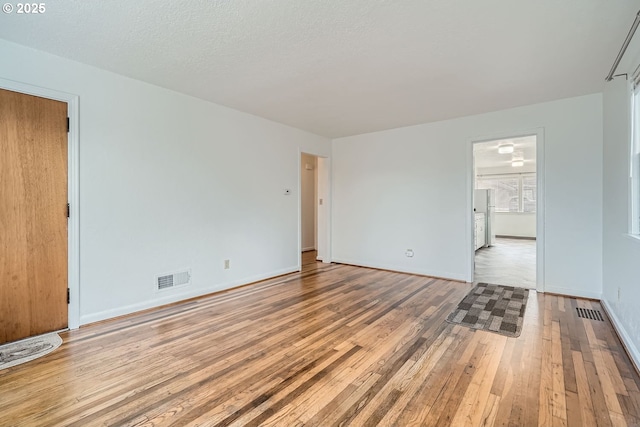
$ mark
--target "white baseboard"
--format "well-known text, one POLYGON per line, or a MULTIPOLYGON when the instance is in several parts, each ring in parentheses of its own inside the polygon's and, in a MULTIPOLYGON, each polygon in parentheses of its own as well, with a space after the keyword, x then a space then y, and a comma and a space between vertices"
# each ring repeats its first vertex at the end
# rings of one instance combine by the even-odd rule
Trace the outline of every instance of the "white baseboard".
POLYGON ((278 276, 299 271, 297 266, 274 271, 266 274, 258 275, 238 280, 204 288, 199 288, 169 295, 163 296, 142 302, 121 307, 83 315, 80 316, 80 325, 84 325, 121 316, 130 314, 144 310, 201 296, 264 280, 278 276))
POLYGON ((621 340, 626 351, 635 367, 636 371, 640 373, 640 353, 629 335, 609 303, 605 299, 601 299, 601 304, 612 323, 612 324, 621 340))
POLYGON ((452 280, 466 282, 466 277, 462 274, 457 274, 449 272, 430 270, 415 269, 389 264, 375 264, 356 260, 341 258, 332 258, 332 262, 352 265, 371 268, 393 271, 397 272, 427 276, 444 279, 445 280, 452 280))
POLYGON ((544 291, 545 292, 567 296, 572 297, 578 297, 597 300, 601 300, 602 296, 602 293, 585 291, 581 290, 577 290, 572 288, 557 287, 549 286, 545 286, 544 291))

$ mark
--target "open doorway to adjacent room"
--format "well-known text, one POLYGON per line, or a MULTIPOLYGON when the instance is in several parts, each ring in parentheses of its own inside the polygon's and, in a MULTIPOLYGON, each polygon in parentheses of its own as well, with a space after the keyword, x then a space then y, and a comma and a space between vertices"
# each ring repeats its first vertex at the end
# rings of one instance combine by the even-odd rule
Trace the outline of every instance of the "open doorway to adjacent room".
POLYGON ((300 223, 301 267, 302 271, 313 269, 317 267, 318 259, 318 185, 319 181, 318 176, 318 157, 305 153, 301 153, 300 166, 300 223))
POLYGON ((519 137, 473 143, 474 166, 473 175, 473 196, 474 218, 473 238, 475 250, 474 282, 480 282, 536 289, 537 202, 538 198, 537 179, 537 135, 519 137))

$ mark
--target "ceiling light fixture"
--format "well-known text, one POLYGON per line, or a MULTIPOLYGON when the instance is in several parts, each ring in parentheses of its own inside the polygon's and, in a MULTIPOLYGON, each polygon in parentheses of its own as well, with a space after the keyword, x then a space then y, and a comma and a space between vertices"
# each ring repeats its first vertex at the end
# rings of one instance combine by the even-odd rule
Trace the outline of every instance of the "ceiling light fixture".
POLYGON ((522 167, 524 165, 524 161, 522 160, 513 160, 512 163, 512 167, 522 167))
POLYGON ((498 147, 498 153, 502 154, 506 154, 513 153, 514 149, 514 144, 512 143, 507 143, 503 144, 500 144, 498 147))

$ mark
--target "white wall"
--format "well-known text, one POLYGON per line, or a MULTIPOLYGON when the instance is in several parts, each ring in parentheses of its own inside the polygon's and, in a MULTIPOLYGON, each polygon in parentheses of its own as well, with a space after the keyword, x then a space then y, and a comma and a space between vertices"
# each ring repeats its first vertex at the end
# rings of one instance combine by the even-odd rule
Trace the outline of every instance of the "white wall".
POLYGON ((80 322, 86 323, 296 270, 298 263, 298 166, 300 150, 329 156, 331 147, 328 139, 227 108, 88 66, 0 40, 0 77, 80 96, 80 322), (155 275, 191 267, 194 280, 190 286, 160 293, 154 291, 155 275), (223 259, 231 259, 231 269, 223 270, 223 259), (291 196, 283 195, 286 188, 293 189, 291 196))
POLYGON ((303 251, 312 250, 316 249, 316 212, 317 164, 317 157, 302 152, 301 157, 301 195, 301 243, 303 251), (307 165, 311 168, 307 170, 307 165))
POLYGON ((333 141, 333 259, 337 261, 464 280, 470 277, 470 269, 467 226, 470 216, 468 178, 472 168, 471 141, 544 128, 545 172, 545 273, 543 279, 546 291, 600 298, 602 286, 602 94, 590 95, 463 118, 337 139, 333 141), (416 255, 408 259, 404 254, 409 247, 416 255), (571 167, 578 155, 580 167, 571 167))
POLYGON ((331 174, 331 159, 327 157, 317 157, 317 202, 316 207, 317 211, 317 260, 327 263, 331 262, 331 174))
POLYGON ((638 367, 640 365, 640 316, 638 308, 640 307, 640 240, 628 236, 629 204, 629 188, 630 118, 629 89, 624 78, 617 78, 605 86, 604 99, 604 190, 603 235, 604 244, 603 255, 603 300, 638 367))
POLYGON ((536 236, 536 215, 528 213, 500 213, 495 213, 494 227, 495 225, 495 234, 499 236, 529 237, 534 239, 536 236))

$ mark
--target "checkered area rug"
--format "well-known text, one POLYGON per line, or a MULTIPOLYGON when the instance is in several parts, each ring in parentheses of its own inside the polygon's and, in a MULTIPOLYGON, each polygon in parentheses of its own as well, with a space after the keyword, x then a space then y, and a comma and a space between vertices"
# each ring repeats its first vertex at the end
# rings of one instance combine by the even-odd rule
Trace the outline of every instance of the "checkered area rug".
POLYGON ((447 318, 447 322, 467 326, 471 328, 484 330, 512 337, 518 337, 521 332, 529 291, 529 289, 480 283, 474 287, 447 318))

